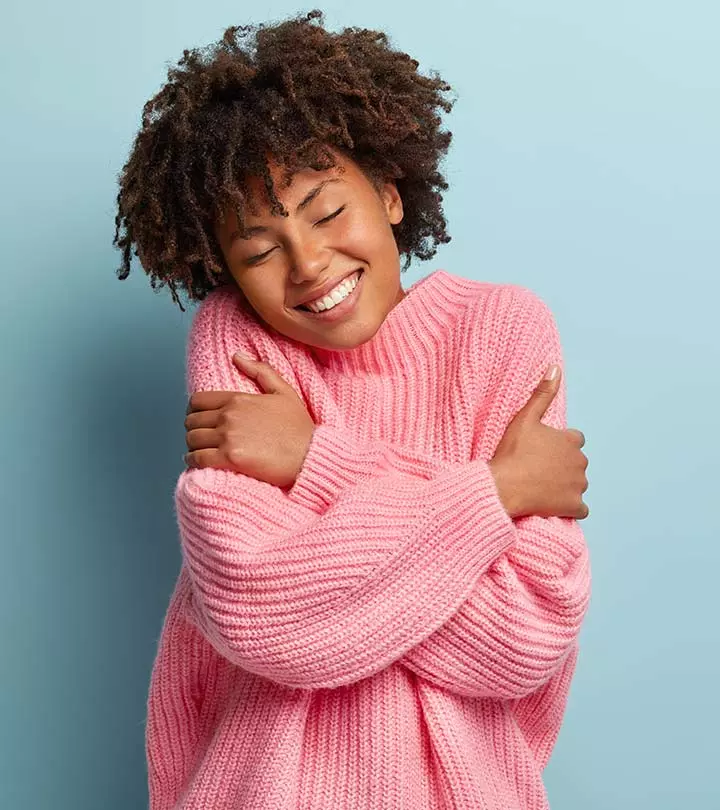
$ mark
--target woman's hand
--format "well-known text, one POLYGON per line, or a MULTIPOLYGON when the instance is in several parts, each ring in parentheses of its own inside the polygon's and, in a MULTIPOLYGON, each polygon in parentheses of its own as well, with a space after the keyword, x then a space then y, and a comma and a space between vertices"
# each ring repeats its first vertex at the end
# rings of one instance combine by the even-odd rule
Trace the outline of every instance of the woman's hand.
POLYGON ((555 380, 542 379, 528 401, 509 424, 490 463, 503 504, 510 515, 515 518, 527 515, 572 517, 580 520, 588 516, 589 510, 581 498, 588 486, 585 472, 589 461, 581 449, 585 442, 583 432, 573 429, 559 430, 544 424, 540 421, 559 389, 561 370, 558 365, 555 380))
POLYGON ((203 391, 194 393, 190 398, 185 423, 188 452, 185 457, 188 467, 211 467, 236 471, 280 487, 291 486, 295 481, 309 448, 315 425, 303 402, 279 373, 268 364, 234 355, 233 360, 238 368, 257 382, 265 393, 259 394, 224 391, 203 391))

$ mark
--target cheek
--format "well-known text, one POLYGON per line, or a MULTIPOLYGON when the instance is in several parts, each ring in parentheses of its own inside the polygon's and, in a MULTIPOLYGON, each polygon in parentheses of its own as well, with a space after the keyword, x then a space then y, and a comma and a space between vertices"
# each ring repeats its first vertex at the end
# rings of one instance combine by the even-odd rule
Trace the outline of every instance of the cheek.
POLYGON ((342 250, 358 257, 370 257, 391 248, 394 244, 392 232, 387 222, 373 210, 356 213, 345 223, 341 236, 342 250))
POLYGON ((243 273, 242 284, 238 284, 242 293, 250 306, 259 314, 266 316, 284 307, 285 290, 279 273, 274 273, 268 265, 262 265, 243 273))

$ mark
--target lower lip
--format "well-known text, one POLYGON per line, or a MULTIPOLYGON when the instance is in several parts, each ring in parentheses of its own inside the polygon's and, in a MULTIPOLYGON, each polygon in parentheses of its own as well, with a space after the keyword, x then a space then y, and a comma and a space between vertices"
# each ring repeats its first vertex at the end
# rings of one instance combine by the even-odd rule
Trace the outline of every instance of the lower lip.
POLYGON ((303 314, 310 317, 314 320, 325 322, 331 322, 339 320, 348 315, 354 308, 359 297, 360 288, 364 278, 364 271, 362 271, 354 288, 350 294, 338 304, 331 309, 320 312, 315 312, 303 309, 297 310, 303 314))

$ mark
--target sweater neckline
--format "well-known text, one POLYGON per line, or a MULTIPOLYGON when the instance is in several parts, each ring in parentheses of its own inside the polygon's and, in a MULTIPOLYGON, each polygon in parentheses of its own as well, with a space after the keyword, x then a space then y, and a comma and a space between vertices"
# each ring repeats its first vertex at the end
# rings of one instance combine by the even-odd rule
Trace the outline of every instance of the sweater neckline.
POLYGON ((443 340, 446 328, 455 321, 459 301, 468 294, 452 275, 443 269, 438 269, 417 280, 405 290, 405 295, 390 311, 373 337, 364 343, 350 349, 330 349, 313 346, 307 347, 317 363, 327 369, 339 373, 357 375, 369 373, 387 376, 418 368, 426 363, 428 358, 443 340))

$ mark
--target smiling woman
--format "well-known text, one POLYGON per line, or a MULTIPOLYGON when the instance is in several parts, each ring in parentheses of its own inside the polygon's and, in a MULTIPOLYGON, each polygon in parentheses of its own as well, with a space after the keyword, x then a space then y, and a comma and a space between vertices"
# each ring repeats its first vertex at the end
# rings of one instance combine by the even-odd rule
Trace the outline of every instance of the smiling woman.
POLYGON ((379 183, 365 173, 357 163, 337 149, 333 154, 336 165, 326 170, 302 169, 284 180, 284 167, 275 160, 268 162, 281 211, 274 211, 261 177, 248 178, 250 215, 241 220, 231 207, 219 214, 214 229, 228 272, 253 310, 278 333, 303 343, 324 348, 349 348, 365 342, 374 335, 391 309, 405 296, 400 284, 400 258, 393 230, 403 219, 403 205, 395 182, 379 183), (310 302, 320 302, 316 312, 302 306, 310 302), (336 289, 344 282, 348 287, 336 289))
POLYGON ((143 127, 122 178, 118 218, 126 272, 133 243, 151 277, 200 299, 187 342, 186 465, 174 493, 183 564, 164 624, 149 688, 147 746, 151 810, 318 808, 420 810, 449 806, 493 810, 547 810, 542 774, 559 728, 577 653, 577 635, 589 598, 588 553, 574 516, 581 514, 585 456, 565 429, 565 399, 557 377, 538 386, 541 373, 562 360, 555 323, 543 301, 524 288, 468 280, 440 270, 402 290, 400 257, 430 258, 446 236, 441 192, 447 185, 437 169, 451 138, 439 128, 445 82, 419 74, 417 61, 389 47, 385 34, 351 27, 336 35, 316 26, 314 14, 264 27, 248 48, 241 41, 249 29, 231 28, 214 50, 188 52, 143 115, 143 127), (513 429, 510 419, 533 395, 535 404, 513 429))
POLYGON ((120 178, 115 240, 123 255, 118 278, 128 278, 133 251, 139 258, 154 287, 167 285, 182 310, 177 288, 184 289, 192 301, 202 300, 211 289, 243 279, 243 292, 259 300, 248 270, 257 264, 265 271, 298 259, 302 266, 293 280, 286 275, 283 303, 277 297, 284 282, 275 282, 275 297, 261 302, 280 328, 300 329, 306 337, 325 345, 330 324, 306 318, 292 306, 309 292, 361 267, 366 271, 359 309, 368 322, 354 330, 336 321, 331 331, 341 344, 372 333, 378 322, 368 316, 368 305, 376 297, 385 313, 400 294, 392 279, 399 256, 407 268, 412 258, 431 259, 438 245, 449 241, 441 199, 447 184, 439 168, 451 141, 451 133, 442 128, 441 112, 450 112, 454 102, 446 97, 451 87, 437 75, 422 75, 414 58, 390 47, 386 33, 352 27, 335 34, 322 28, 322 12, 314 12, 273 25, 228 27, 222 41, 202 49, 189 49, 169 72, 167 84, 144 106, 141 128, 120 178), (383 244, 368 245, 369 256, 357 245, 379 221, 383 226, 383 244), (275 217, 285 214, 288 221, 280 228, 275 217), (230 243, 239 235, 241 248, 230 243))

